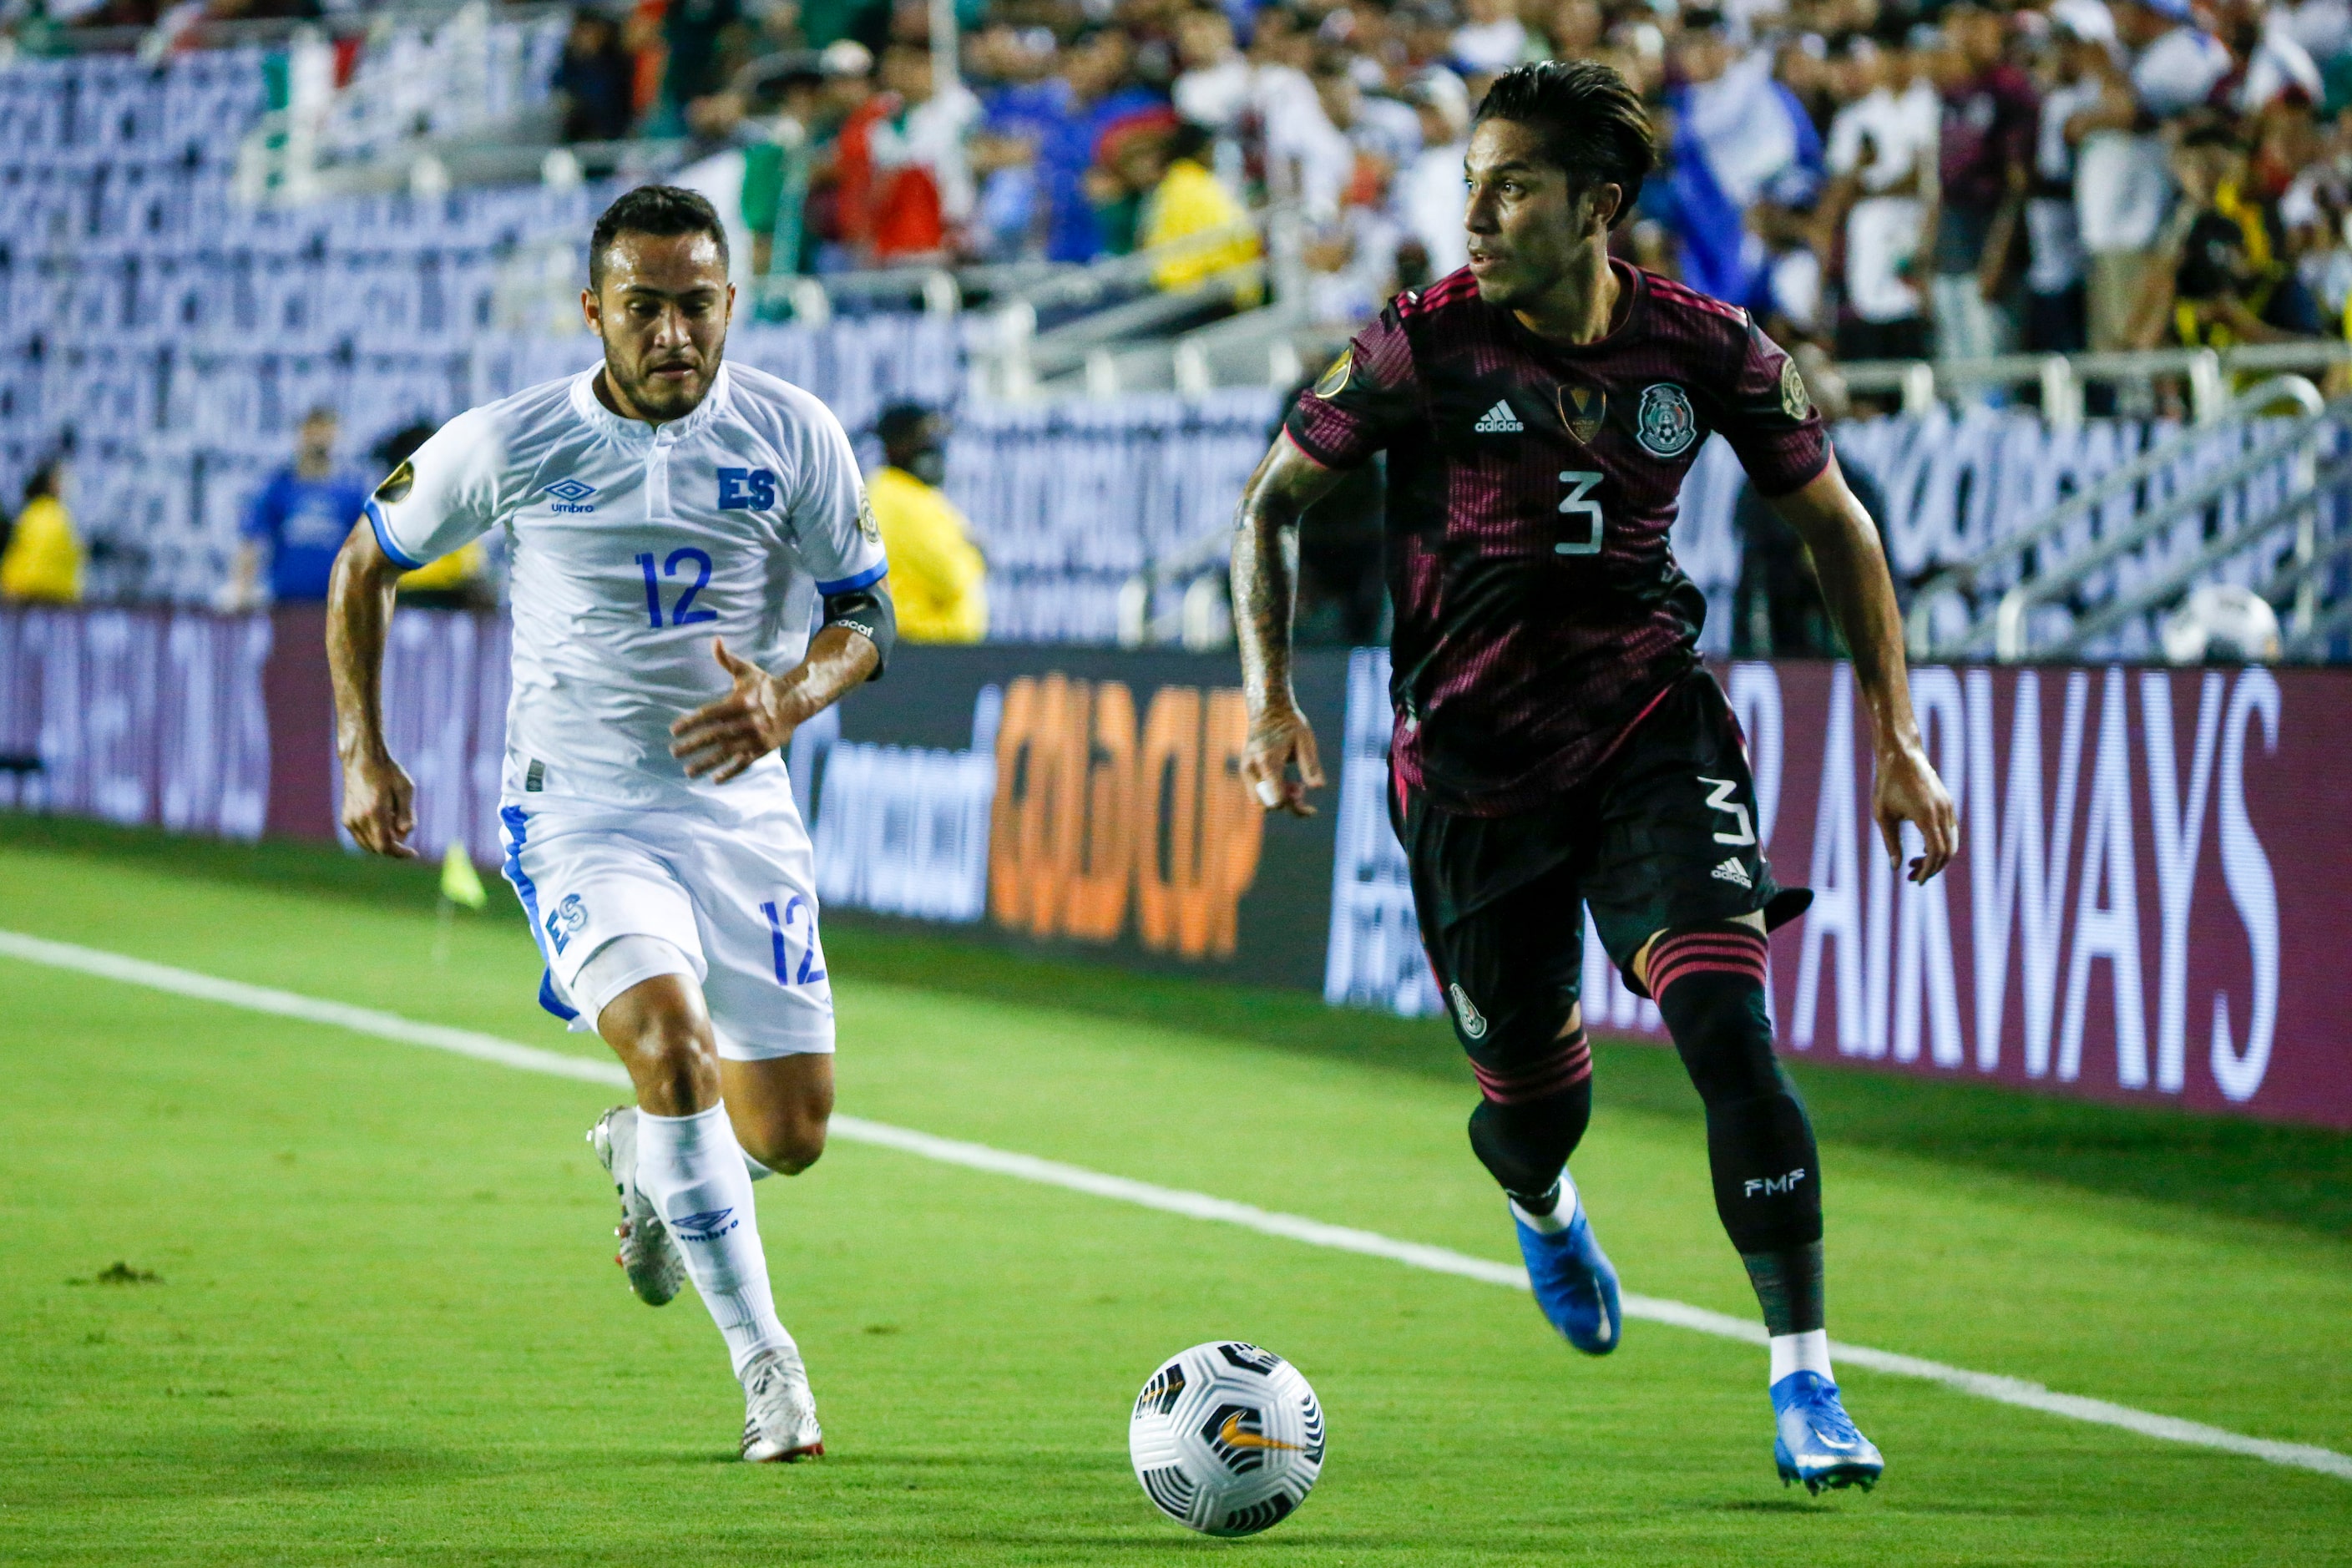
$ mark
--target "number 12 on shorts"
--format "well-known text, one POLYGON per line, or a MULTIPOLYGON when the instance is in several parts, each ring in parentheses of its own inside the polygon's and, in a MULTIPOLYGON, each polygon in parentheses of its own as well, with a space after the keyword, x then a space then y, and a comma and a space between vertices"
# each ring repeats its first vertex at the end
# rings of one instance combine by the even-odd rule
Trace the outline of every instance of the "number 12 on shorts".
POLYGON ((775 975, 781 985, 807 984, 825 981, 826 972, 818 965, 819 953, 814 911, 799 895, 792 895, 782 903, 781 914, 778 904, 772 900, 760 905, 771 930, 775 975), (805 926, 797 970, 792 965, 789 935, 796 925, 805 926))

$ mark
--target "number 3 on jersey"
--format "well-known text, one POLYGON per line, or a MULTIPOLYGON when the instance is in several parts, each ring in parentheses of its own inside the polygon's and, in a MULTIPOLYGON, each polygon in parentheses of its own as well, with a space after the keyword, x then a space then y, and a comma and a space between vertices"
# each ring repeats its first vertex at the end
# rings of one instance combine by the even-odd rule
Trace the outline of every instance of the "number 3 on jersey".
POLYGON ((686 626, 716 621, 719 617, 714 610, 692 607, 697 595, 709 585, 713 564, 710 555, 699 549, 688 547, 673 551, 663 564, 662 576, 677 579, 683 566, 693 565, 697 575, 669 607, 668 619, 665 622, 660 584, 656 575, 656 553, 640 552, 635 558, 642 572, 646 609, 652 627, 686 626))
POLYGON ((1563 517, 1580 516, 1587 520, 1586 534, 1582 539, 1564 539, 1554 545, 1556 555, 1583 555, 1599 553, 1602 547, 1604 522, 1601 503, 1591 496, 1605 477, 1601 473, 1591 471, 1561 471, 1559 481, 1569 488, 1557 509, 1563 517))

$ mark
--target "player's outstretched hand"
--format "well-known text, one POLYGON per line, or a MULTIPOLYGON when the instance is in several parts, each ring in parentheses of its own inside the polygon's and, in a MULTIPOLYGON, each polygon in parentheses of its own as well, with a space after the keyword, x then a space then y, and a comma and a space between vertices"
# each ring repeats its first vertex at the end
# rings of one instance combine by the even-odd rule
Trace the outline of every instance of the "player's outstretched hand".
POLYGON ((673 721, 671 754, 686 762, 688 775, 726 783, 789 740, 799 721, 788 712, 782 682, 755 665, 732 656, 717 638, 713 649, 716 661, 732 677, 733 688, 727 695, 673 721))
POLYGON ((1325 784, 1311 725, 1294 704, 1268 705, 1255 717, 1241 766, 1242 779, 1267 812, 1279 810, 1302 817, 1315 816, 1317 808, 1306 800, 1307 791, 1325 784))
POLYGON ((1958 845, 1958 826, 1953 800, 1916 742, 1888 749, 1877 758, 1874 814, 1891 859, 1901 868, 1901 826, 1907 821, 1919 829, 1925 853, 1910 861, 1906 879, 1923 884, 1948 866, 1958 845))
POLYGON ((404 841, 415 827, 413 784, 403 769, 387 755, 344 762, 341 823, 365 851, 394 858, 415 858, 417 852, 404 841))

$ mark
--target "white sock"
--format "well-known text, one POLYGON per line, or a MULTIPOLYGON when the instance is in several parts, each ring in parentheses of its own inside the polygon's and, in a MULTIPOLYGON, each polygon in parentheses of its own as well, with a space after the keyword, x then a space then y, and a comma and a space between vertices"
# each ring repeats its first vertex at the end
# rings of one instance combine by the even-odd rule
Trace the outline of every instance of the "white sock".
POLYGON ((1812 1372, 1834 1383, 1826 1330, 1816 1330, 1801 1333, 1772 1336, 1769 1341, 1770 1384, 1777 1384, 1781 1379, 1797 1372, 1812 1372))
MULTIPOLYGON (((741 1157, 749 1178, 753 1184, 776 1174, 774 1170, 760 1162, 744 1151, 741 1157)), ((628 1114, 642 1118, 648 1114, 635 1107, 629 1109, 628 1114)))
POLYGON ((1551 1213, 1540 1215, 1529 1214, 1515 1198, 1510 1201, 1510 1208, 1517 1218, 1538 1233, 1546 1235, 1562 1233, 1573 1224, 1580 1203, 1580 1195, 1573 1181, 1563 1168, 1559 1177, 1559 1194, 1551 1213))
POLYGON ((754 1210, 751 1178, 722 1103, 689 1116, 672 1118, 638 1111, 637 1183, 669 1228, 690 1276, 722 1333, 737 1375, 762 1350, 797 1351, 795 1344, 776 1316, 754 1210))

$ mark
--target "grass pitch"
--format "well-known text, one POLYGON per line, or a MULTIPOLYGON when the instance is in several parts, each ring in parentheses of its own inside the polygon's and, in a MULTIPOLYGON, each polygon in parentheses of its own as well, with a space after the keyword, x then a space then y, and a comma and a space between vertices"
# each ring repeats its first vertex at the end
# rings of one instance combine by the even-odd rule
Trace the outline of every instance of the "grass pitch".
MULTIPOLYGON (((0 1561, 37 1563, 1134 1563, 1239 1553, 1282 1564, 2352 1562, 2352 1484, 1852 1371, 1848 1401, 1891 1463, 1878 1492, 1810 1500, 1773 1479, 1760 1352, 1643 1321, 1604 1362, 1573 1356, 1517 1293, 842 1142, 806 1177, 762 1184, 759 1206, 782 1310, 809 1355, 829 1457, 788 1469, 732 1461, 740 1402, 699 1303, 639 1307, 609 1261, 613 1204, 581 1135, 609 1091, 0 959, 0 1561), (1267 1536, 1233 1544, 1193 1538, 1153 1511, 1127 1470, 1127 1404, 1166 1352, 1220 1335, 1268 1343, 1307 1372, 1329 1412, 1331 1459, 1307 1507, 1267 1536)), ((2026 1101, 1980 1090, 1801 1072, 1824 1135, 1835 1334, 2265 1436, 2352 1449, 2352 1171, 2344 1139, 2026 1101)), ((1309 1003, 1019 963, 835 926, 844 1111, 1507 1259, 1509 1229, 1460 1131, 1471 1096, 1442 1028, 1326 1014, 1309 1003)), ((0 927, 574 1050, 531 1003, 538 960, 516 914, 436 921, 429 874, 278 847, 249 852, 0 818, 0 927)), ((1603 1048, 1596 1121, 1577 1171, 1629 1289, 1745 1314, 1753 1305, 1711 1212, 1696 1103, 1665 1052, 1603 1048)))

